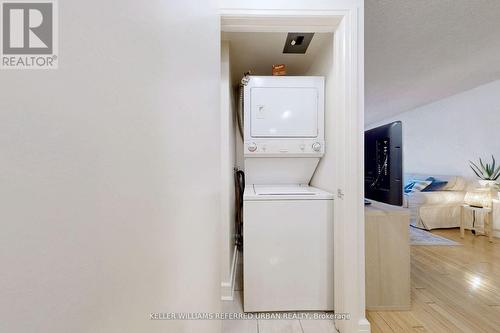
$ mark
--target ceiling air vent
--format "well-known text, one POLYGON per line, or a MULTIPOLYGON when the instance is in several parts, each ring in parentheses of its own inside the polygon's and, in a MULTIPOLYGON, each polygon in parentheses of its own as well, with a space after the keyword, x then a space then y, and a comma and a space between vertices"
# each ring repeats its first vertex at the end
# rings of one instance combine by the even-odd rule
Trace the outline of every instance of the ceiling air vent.
POLYGON ((313 37, 314 33, 288 33, 283 52, 284 53, 305 54, 308 47, 313 37))

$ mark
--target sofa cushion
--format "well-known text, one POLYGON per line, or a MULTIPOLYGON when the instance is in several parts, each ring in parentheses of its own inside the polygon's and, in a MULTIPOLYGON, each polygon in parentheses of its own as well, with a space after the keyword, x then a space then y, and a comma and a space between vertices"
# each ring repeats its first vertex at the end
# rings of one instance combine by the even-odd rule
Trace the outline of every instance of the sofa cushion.
POLYGON ((467 183, 465 179, 462 177, 458 176, 454 176, 449 179, 447 184, 441 189, 444 191, 462 191, 466 190, 467 183))

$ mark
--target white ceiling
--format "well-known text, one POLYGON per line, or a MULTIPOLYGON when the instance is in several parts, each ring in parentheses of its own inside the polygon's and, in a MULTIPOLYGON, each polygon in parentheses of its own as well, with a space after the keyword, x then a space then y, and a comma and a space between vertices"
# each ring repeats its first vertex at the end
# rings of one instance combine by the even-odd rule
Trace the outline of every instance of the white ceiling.
POLYGON ((285 64, 289 75, 301 75, 305 74, 322 48, 326 46, 329 39, 333 38, 333 33, 315 33, 305 54, 284 54, 282 53, 287 34, 286 32, 223 32, 222 39, 230 42, 230 56, 233 84, 237 85, 244 73, 250 70, 254 75, 272 75, 272 64, 285 64))
POLYGON ((485 83, 500 79, 500 0, 365 0, 365 55, 366 123, 368 124, 431 102, 472 88, 485 83))

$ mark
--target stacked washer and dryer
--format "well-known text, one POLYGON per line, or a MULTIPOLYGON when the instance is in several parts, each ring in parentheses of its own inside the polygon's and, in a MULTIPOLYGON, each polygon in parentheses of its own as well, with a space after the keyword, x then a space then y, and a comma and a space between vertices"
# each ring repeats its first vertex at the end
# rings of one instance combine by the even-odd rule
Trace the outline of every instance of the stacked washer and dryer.
POLYGON ((244 311, 249 312, 274 311, 322 311, 333 310, 333 194, 308 185, 325 150, 324 131, 324 78, 315 76, 250 76, 244 90, 244 151, 246 184, 243 197, 244 277, 244 311))

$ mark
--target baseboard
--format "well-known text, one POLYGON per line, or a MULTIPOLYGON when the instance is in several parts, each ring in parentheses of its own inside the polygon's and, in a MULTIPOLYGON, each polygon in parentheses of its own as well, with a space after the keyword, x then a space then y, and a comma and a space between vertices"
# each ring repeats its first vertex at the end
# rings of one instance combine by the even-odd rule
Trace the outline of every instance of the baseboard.
POLYGON ((363 318, 358 321, 358 328, 357 332, 360 333, 370 333, 371 331, 371 327, 369 321, 365 318, 363 318))
POLYGON ((221 282, 221 300, 226 301, 233 301, 234 299, 234 293, 236 277, 236 272, 239 254, 236 245, 234 248, 231 269, 229 279, 229 281, 225 281, 221 282))

